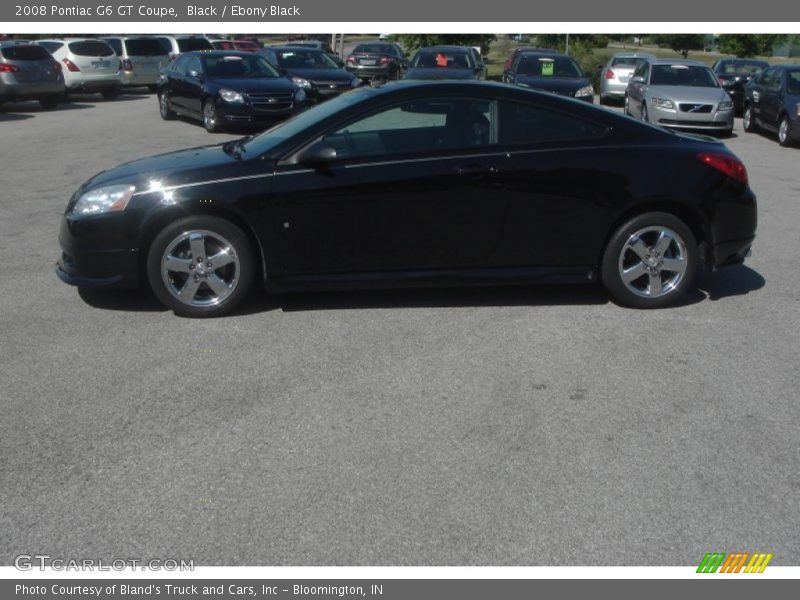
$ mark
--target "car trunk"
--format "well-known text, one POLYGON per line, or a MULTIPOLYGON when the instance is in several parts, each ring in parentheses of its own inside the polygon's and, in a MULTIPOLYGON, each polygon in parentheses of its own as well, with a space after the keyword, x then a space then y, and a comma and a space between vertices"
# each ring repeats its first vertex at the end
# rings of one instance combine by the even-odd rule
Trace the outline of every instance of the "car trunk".
POLYGON ((82 41, 80 42, 73 42, 68 45, 72 57, 71 59, 80 70, 85 74, 95 76, 108 75, 112 75, 119 72, 120 62, 111 46, 104 42, 96 41, 82 41))
POLYGON ((165 53, 162 46, 157 39, 153 38, 125 39, 125 46, 127 58, 133 71, 138 75, 157 75, 160 69, 166 66, 170 63, 169 55, 165 53))

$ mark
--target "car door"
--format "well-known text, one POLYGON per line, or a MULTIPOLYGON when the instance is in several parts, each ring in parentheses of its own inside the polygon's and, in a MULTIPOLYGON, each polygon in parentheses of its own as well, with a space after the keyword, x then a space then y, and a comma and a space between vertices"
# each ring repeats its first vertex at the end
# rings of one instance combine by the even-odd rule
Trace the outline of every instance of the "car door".
POLYGON ((185 74, 181 84, 183 88, 182 94, 185 104, 185 108, 194 113, 200 114, 202 109, 202 104, 204 92, 204 71, 201 59, 195 55, 189 55, 186 64, 185 74))
POLYGON ((761 120, 768 126, 772 128, 777 128, 779 117, 781 113, 783 92, 785 88, 785 71, 778 69, 771 69, 775 72, 763 86, 761 98, 760 102, 761 106, 761 120))
POLYGON ((164 76, 166 80, 165 89, 170 101, 174 107, 180 110, 185 110, 186 99, 184 98, 185 90, 182 81, 185 75, 188 56, 178 56, 164 71, 164 76))
POLYGON ((506 146, 512 165, 506 182, 512 198, 507 224, 496 256, 506 265, 526 267, 559 266, 573 267, 594 264, 598 255, 592 253, 601 245, 608 204, 629 195, 628 182, 623 176, 612 174, 621 170, 618 166, 627 160, 624 156, 617 156, 613 148, 602 147, 610 128, 601 121, 579 116, 568 110, 561 110, 531 102, 503 101, 499 102, 499 141, 506 146))
POLYGON ((627 101, 628 111, 632 116, 641 117, 641 106, 644 99, 648 83, 649 69, 649 63, 644 62, 636 68, 631 77, 628 84, 626 93, 628 97, 627 101))
POLYGON ((769 124, 766 118, 768 113, 764 108, 765 93, 768 89, 771 81, 776 78, 776 69, 772 68, 768 68, 757 78, 753 84, 752 93, 752 107, 754 116, 762 123, 769 124))
POLYGON ((318 139, 336 149, 337 159, 317 169, 302 165, 278 164, 274 185, 273 235, 279 236, 285 274, 297 274, 476 268, 491 265, 508 207, 509 197, 502 181, 511 163, 502 148, 497 144, 493 100, 447 97, 394 103, 332 129, 318 139))

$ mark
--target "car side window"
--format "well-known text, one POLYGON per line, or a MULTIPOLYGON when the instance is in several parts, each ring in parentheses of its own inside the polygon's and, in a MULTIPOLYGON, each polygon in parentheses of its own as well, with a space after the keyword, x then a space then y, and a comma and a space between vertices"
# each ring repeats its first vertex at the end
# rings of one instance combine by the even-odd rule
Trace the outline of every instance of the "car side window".
POLYGON ((324 136, 324 140, 336 149, 338 158, 356 158, 427 153, 483 147, 493 144, 494 132, 492 102, 488 100, 453 98, 442 98, 408 101, 390 106, 368 116, 360 118, 324 136))
POLYGON ((767 87, 771 87, 775 78, 777 70, 773 68, 771 68, 764 71, 760 77, 758 81, 759 84, 767 87))
POLYGON ((636 69, 633 74, 634 77, 641 77, 646 80, 646 74, 647 68, 648 66, 646 62, 642 62, 636 69))
POLYGON ((170 67, 170 70, 177 74, 182 75, 186 75, 186 68, 188 57, 186 56, 179 56, 172 64, 170 67))
POLYGON ((198 56, 190 56, 187 60, 185 68, 185 72, 187 75, 195 72, 198 74, 202 74, 203 70, 201 62, 198 56))
POLYGON ((600 138, 609 130, 605 125, 577 117, 571 114, 556 111, 534 105, 507 101, 501 101, 499 112, 499 140, 501 144, 533 144, 576 141, 600 138))

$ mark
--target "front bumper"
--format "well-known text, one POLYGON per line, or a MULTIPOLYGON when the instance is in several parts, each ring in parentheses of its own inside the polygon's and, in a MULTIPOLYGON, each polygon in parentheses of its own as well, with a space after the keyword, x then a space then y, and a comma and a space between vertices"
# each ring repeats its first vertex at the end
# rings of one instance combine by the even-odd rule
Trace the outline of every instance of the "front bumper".
POLYGON ((734 110, 713 110, 708 113, 694 113, 682 111, 675 109, 665 109, 654 106, 650 102, 648 108, 650 122, 667 127, 678 129, 726 131, 733 129, 734 119, 734 110))
POLYGON ((299 112, 305 108, 306 103, 299 104, 294 102, 289 108, 284 108, 272 110, 264 110, 258 109, 249 104, 233 103, 228 103, 218 100, 217 105, 218 114, 226 123, 246 123, 269 122, 285 119, 299 112))

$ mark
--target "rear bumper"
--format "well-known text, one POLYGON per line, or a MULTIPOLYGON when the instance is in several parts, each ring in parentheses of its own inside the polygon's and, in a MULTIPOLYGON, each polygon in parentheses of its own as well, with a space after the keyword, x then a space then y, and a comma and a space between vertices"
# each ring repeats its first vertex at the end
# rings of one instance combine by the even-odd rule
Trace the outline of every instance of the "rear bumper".
POLYGON ((713 269, 740 264, 751 254, 751 249, 755 236, 744 238, 744 239, 728 241, 716 244, 710 247, 708 258, 713 269))
POLYGON ((352 74, 362 79, 372 79, 377 77, 384 78, 388 78, 395 77, 397 73, 397 65, 388 64, 387 65, 377 66, 359 66, 347 65, 346 70, 352 74))
POLYGON ((127 86, 136 86, 155 85, 159 78, 159 72, 147 73, 138 73, 134 71, 131 72, 123 72, 122 79, 122 85, 127 86))
POLYGON ((63 81, 52 82, 21 83, 17 84, 0 86, 0 100, 5 101, 19 101, 35 99, 43 97, 63 94, 65 87, 63 81))

